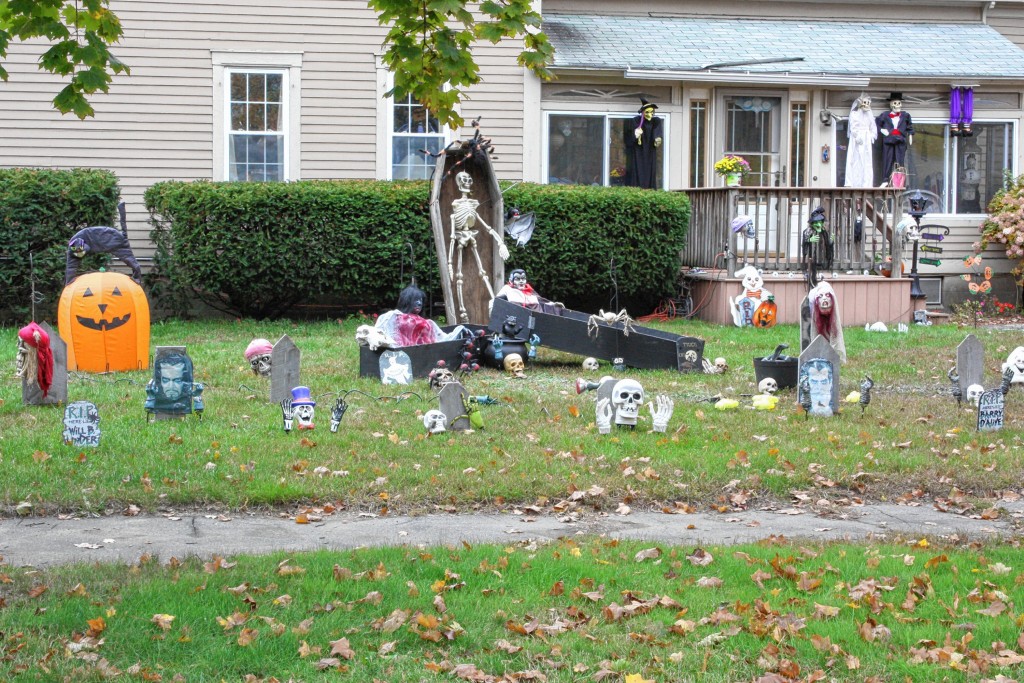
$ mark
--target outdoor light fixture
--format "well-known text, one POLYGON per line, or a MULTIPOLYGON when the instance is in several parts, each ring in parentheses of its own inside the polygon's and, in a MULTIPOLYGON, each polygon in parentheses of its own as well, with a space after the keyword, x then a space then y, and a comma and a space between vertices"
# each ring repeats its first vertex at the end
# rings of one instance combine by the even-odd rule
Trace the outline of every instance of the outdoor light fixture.
POLYGON ((923 195, 919 189, 915 189, 908 199, 910 206, 909 215, 914 219, 916 226, 915 236, 913 240, 912 268, 910 275, 912 280, 910 293, 912 299, 921 299, 926 297, 920 287, 920 282, 917 269, 918 261, 918 248, 920 225, 922 217, 926 214, 927 207, 930 201, 927 197, 923 195))
POLYGON ((833 118, 836 118, 830 110, 826 109, 819 110, 819 119, 821 123, 826 126, 831 126, 833 118))
POLYGON ((927 211, 927 207, 930 202, 929 198, 923 195, 918 188, 908 198, 910 206, 909 215, 914 218, 916 223, 920 226, 920 221, 927 211))

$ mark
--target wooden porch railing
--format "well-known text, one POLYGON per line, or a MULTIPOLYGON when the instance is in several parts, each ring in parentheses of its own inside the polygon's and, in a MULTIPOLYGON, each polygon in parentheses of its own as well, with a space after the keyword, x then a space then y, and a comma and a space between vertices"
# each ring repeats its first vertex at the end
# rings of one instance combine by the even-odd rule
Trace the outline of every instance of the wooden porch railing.
MULTIPOLYGON (((805 268, 801 254, 802 234, 812 209, 823 206, 827 220, 826 227, 835 237, 833 270, 841 272, 871 270, 891 256, 893 262, 900 263, 902 245, 893 240, 894 227, 903 216, 904 210, 901 192, 890 188, 855 189, 851 188, 739 187, 735 188, 704 188, 680 190, 690 196, 692 212, 687 244, 681 253, 682 266, 705 268, 727 267, 733 273, 738 262, 752 264, 767 271, 793 271, 805 268), (732 232, 731 223, 737 215, 747 215, 753 220, 756 234, 753 238, 732 232), (858 238, 856 227, 858 220, 861 224, 858 238)), ((893 268, 893 276, 900 277, 900 268, 893 268)))

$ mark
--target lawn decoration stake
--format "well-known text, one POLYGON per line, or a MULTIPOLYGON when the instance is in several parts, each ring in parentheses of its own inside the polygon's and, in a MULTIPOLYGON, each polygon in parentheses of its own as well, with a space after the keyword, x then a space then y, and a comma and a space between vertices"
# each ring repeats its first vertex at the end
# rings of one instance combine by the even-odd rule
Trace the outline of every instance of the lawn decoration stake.
POLYGON ((99 447, 101 432, 99 425, 100 419, 97 407, 89 401, 76 401, 65 406, 63 421, 64 429, 62 435, 63 440, 66 445, 77 447, 99 447))
POLYGON ((194 371, 192 361, 183 347, 157 347, 154 360, 154 375, 146 386, 146 398, 144 408, 150 421, 178 418, 180 419, 194 412, 201 419, 205 407, 202 395, 204 384, 193 381, 194 371))
POLYGON ((142 288, 125 274, 100 271, 78 276, 63 289, 58 306, 58 326, 60 335, 68 346, 68 368, 88 372, 130 371, 149 368, 150 314, 148 300, 142 288))
POLYGON ((256 338, 250 342, 244 353, 244 357, 249 363, 253 373, 261 377, 268 378, 271 376, 272 368, 271 356, 273 348, 272 344, 268 340, 261 338, 256 338))
POLYGON ((348 405, 343 396, 336 399, 336 400, 331 412, 330 429, 331 433, 337 433, 344 415, 348 408, 348 405))
POLYGON ((1003 371, 1000 388, 1001 393, 1005 397, 1008 393, 1012 385, 1015 373, 1013 367, 1009 367, 1003 371))
POLYGON ((862 411, 862 416, 870 403, 871 399, 870 392, 874 385, 874 383, 871 377, 865 374, 865 378, 860 385, 860 396, 859 401, 862 411))

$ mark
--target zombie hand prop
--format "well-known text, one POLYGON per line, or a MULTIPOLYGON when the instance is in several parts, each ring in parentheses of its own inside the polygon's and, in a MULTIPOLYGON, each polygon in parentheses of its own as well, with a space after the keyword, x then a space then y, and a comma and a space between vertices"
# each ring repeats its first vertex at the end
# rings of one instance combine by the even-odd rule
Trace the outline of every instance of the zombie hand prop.
POLYGON ((283 428, 285 432, 290 432, 293 425, 294 412, 292 406, 292 401, 289 397, 281 400, 280 405, 282 410, 283 422, 283 428))
POLYGON ((331 413, 330 430, 333 434, 337 432, 344 415, 348 408, 347 404, 343 398, 339 397, 335 403, 331 413))
POLYGON ((610 399, 605 398, 598 401, 596 405, 596 413, 595 422, 600 434, 609 434, 611 431, 611 419, 613 414, 610 399))
POLYGON ((508 260, 510 253, 507 247, 502 240, 499 243, 499 255, 502 260, 508 260))
POLYGON ((648 407, 651 413, 654 432, 665 433, 674 408, 674 401, 668 396, 660 393, 656 398, 657 407, 652 403, 648 403, 648 407))

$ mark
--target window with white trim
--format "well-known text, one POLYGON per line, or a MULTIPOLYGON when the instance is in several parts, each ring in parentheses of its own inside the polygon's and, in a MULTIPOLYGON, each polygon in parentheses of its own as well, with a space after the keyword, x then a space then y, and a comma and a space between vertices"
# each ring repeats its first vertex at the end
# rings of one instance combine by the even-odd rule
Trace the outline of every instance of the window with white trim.
MULTIPOLYGON (((546 136, 547 140, 547 161, 545 169, 545 182, 552 184, 573 184, 615 186, 625 184, 627 157, 626 142, 634 140, 635 114, 593 114, 549 112, 547 116, 546 136)), ((664 150, 668 147, 668 115, 656 113, 663 121, 663 133, 666 137, 656 151, 657 185, 664 189, 666 181, 664 150)))
POLYGON ((236 181, 285 181, 299 179, 299 137, 301 53, 255 53, 216 51, 212 53, 214 71, 214 179, 236 181))
POLYGON ((390 174, 392 179, 429 179, 434 171, 437 154, 445 147, 445 138, 444 131, 437 118, 409 94, 403 99, 392 99, 392 122, 390 134, 391 163, 390 174))

